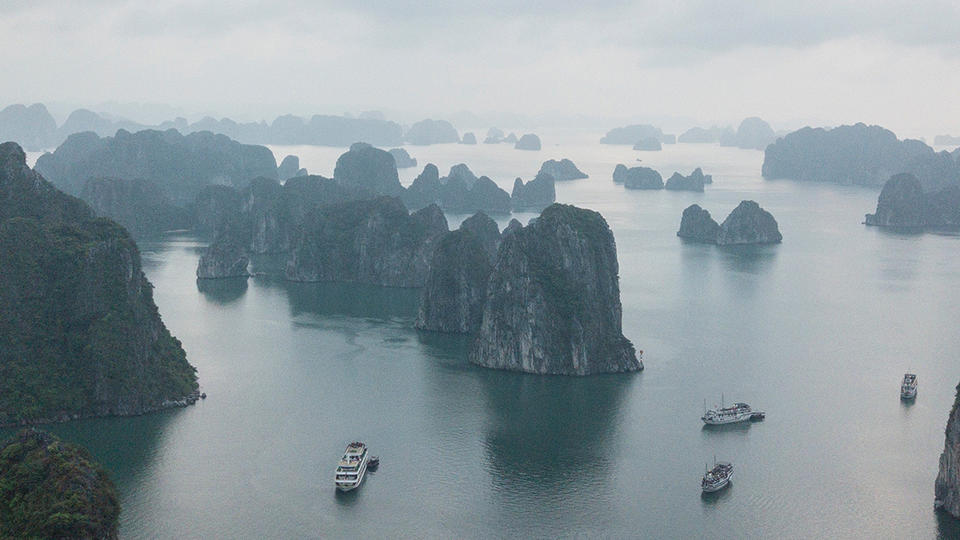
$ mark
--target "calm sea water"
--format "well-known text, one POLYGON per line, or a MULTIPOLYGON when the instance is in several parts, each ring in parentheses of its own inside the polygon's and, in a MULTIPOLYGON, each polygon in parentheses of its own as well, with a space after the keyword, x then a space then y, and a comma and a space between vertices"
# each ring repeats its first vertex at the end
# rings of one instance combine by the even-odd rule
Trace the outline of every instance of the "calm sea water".
MULTIPOLYGON (((59 435, 87 446, 112 472, 121 492, 123 537, 231 538, 348 536, 411 537, 911 538, 959 537, 960 527, 933 511, 933 485, 946 421, 960 373, 960 237, 898 234, 861 226, 862 216, 876 205, 876 190, 761 180, 762 153, 704 145, 673 145, 652 153, 596 144, 599 134, 558 133, 544 137, 544 151, 523 153, 505 145, 409 147, 422 167, 400 171, 406 185, 428 161, 445 170, 460 161, 509 190, 515 176, 530 180, 544 159, 570 157, 591 178, 557 184, 558 200, 601 211, 615 232, 620 263, 624 332, 645 353, 643 373, 582 378, 542 377, 480 369, 465 361, 470 339, 413 331, 418 291, 335 284, 294 284, 263 277, 198 286, 193 276, 203 241, 183 234, 140 246, 164 321, 183 344, 209 398, 193 407, 143 417, 84 421, 50 427, 59 435), (720 220, 743 199, 754 199, 776 216, 785 239, 781 246, 744 249, 685 244, 675 236, 683 208, 697 202, 720 220), (667 176, 700 166, 716 180, 704 193, 627 191, 610 180, 615 163, 635 164, 638 157, 667 176), (331 476, 339 455, 351 440, 364 440, 383 461, 356 493, 336 494, 331 476), (767 410, 767 421, 706 430, 699 419, 704 406, 722 398, 767 410), (699 493, 700 474, 713 457, 735 463, 732 487, 710 498, 699 493), (907 370, 918 373, 921 390, 913 405, 898 400, 898 381, 907 370)), ((281 147, 276 154, 297 153, 309 171, 330 176, 341 148, 281 147)), ((454 227, 466 216, 447 216, 454 227)))

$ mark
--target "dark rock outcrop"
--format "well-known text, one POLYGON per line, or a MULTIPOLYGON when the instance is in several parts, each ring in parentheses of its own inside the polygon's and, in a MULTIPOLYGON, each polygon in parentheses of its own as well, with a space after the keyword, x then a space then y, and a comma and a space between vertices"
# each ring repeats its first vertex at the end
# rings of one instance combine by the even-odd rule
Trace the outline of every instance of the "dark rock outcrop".
POLYGON ((514 184, 511 196, 511 205, 514 211, 540 211, 556 201, 555 183, 553 176, 542 171, 532 180, 524 185, 521 178, 516 178, 514 184))
POLYGON ((93 218, 93 211, 81 201, 62 193, 26 166, 24 153, 15 143, 0 144, 0 425, 61 420, 102 415, 134 415, 194 401, 197 388, 196 375, 180 345, 163 324, 153 300, 152 287, 143 274, 136 245, 124 229, 106 218, 93 218))
POLYGON ((459 230, 451 232, 442 238, 434 252, 428 276, 421 295, 415 327, 422 330, 455 333, 475 333, 481 325, 488 278, 492 270, 492 264, 480 238, 470 230, 462 226, 459 230))
POLYGON ((277 174, 279 182, 283 182, 290 178, 300 176, 300 172, 301 170, 298 156, 292 155, 287 155, 282 161, 277 170, 277 174))
POLYGON ((365 143, 358 142, 351 145, 349 151, 341 155, 337 160, 334 172, 334 180, 344 186, 361 189, 380 195, 399 196, 404 190, 399 180, 395 158, 389 153, 365 143))
POLYGON ((662 150, 662 146, 660 140, 656 138, 649 137, 640 140, 635 143, 632 150, 643 151, 658 151, 662 150))
POLYGON ((490 261, 491 265, 495 263, 499 246, 501 239, 499 228, 495 221, 482 212, 478 212, 462 222, 459 229, 467 231, 473 234, 480 242, 490 261))
POLYGON ((697 242, 715 244, 720 226, 711 216, 709 212, 695 203, 684 210, 677 236, 686 239, 697 242))
POLYGON ((236 217, 240 214, 241 200, 240 192, 235 187, 224 185, 209 185, 201 189, 194 204, 195 218, 195 226, 198 232, 205 234, 212 234, 219 230, 228 220, 236 217))
POLYGON ((417 160, 411 157, 404 148, 394 148, 389 150, 389 152, 393 157, 397 168, 408 168, 417 166, 417 160))
POLYGON ((477 144, 477 140, 475 134, 471 132, 467 132, 462 136, 461 144, 473 145, 477 144))
POLYGON ((434 165, 428 164, 402 196, 403 200, 409 209, 417 209, 436 203, 446 211, 462 213, 467 213, 480 211, 490 213, 510 213, 510 195, 500 188, 488 177, 478 177, 464 164, 453 165, 447 177, 438 178, 438 171, 434 165))
POLYGON ((55 145, 57 128, 56 123, 43 104, 34 104, 28 107, 18 104, 9 106, 0 111, 0 142, 7 141, 16 141, 29 151, 37 151, 49 149, 55 145))
POLYGON ((597 373, 633 371, 643 369, 632 344, 622 334, 616 248, 612 233, 599 213, 570 206, 555 204, 546 209, 532 224, 504 236, 495 268, 490 276, 480 329, 470 356, 472 362, 485 367, 545 374, 586 375, 597 373))
POLYGON ((523 228, 522 223, 518 220, 514 218, 509 221, 508 225, 504 229, 501 234, 501 243, 506 237, 523 228))
POLYGON ((588 178, 588 175, 579 170, 571 160, 565 158, 558 161, 553 159, 543 162, 539 172, 549 174, 556 181, 564 181, 588 178))
POLYGON ((895 134, 878 126, 868 126, 861 124, 828 129, 807 127, 784 136, 766 148, 762 174, 766 179, 788 179, 871 186, 878 186, 896 174, 910 173, 915 175, 928 192, 959 182, 956 161, 951 167, 949 160, 941 161, 927 145, 917 140, 898 140, 895 134), (944 173, 942 166, 947 166, 947 178, 938 177, 944 173))
POLYGON ((525 134, 516 141, 514 148, 520 150, 526 150, 537 151, 541 150, 541 142, 539 137, 534 134, 525 134))
POLYGON ((775 141, 776 137, 775 133, 768 123, 760 118, 756 117, 750 117, 743 120, 735 133, 730 132, 722 134, 720 138, 720 144, 723 146, 734 146, 738 148, 764 150, 767 146, 775 141))
POLYGON ((900 174, 892 177, 885 184, 879 195, 876 212, 865 216, 865 224, 869 225, 900 228, 940 228, 960 226, 960 185, 949 186, 933 193, 926 193, 917 178, 911 174, 900 174))
POLYGON ((426 145, 448 143, 456 143, 461 140, 457 131, 448 121, 442 120, 438 120, 426 119, 413 124, 404 136, 406 142, 416 145, 426 145))
POLYGON ((111 178, 91 178, 84 185, 80 197, 92 207, 98 216, 108 217, 123 226, 136 238, 142 238, 156 236, 166 231, 191 228, 193 224, 193 214, 186 209, 174 206, 156 186, 148 181, 111 178))
POLYGON ((65 538, 118 539, 119 498, 115 487, 105 470, 81 447, 62 441, 51 434, 34 429, 25 429, 0 445, 0 538, 65 538))
POLYGON ((224 225, 220 230, 216 239, 201 255, 196 273, 198 279, 216 279, 248 276, 249 256, 247 250, 245 228, 238 222, 232 222, 224 225))
POLYGON ((954 517, 960 519, 960 386, 958 384, 956 397, 950 412, 946 428, 944 450, 939 459, 939 471, 935 483, 935 507, 948 513, 954 517))
POLYGON ((675 172, 667 181, 665 185, 665 189, 670 190, 679 190, 704 192, 705 177, 700 168, 696 168, 689 176, 682 176, 679 172, 675 172))
POLYGON ((408 287, 422 287, 426 281, 436 242, 449 230, 442 212, 435 204, 410 214, 399 199, 391 197, 380 197, 375 199, 365 199, 314 209, 305 216, 286 261, 285 278, 295 281, 333 281, 367 283, 385 286, 408 287))
POLYGON ((663 189, 664 185, 662 177, 658 172, 650 168, 644 167, 633 167, 624 171, 618 167, 614 172, 616 183, 618 175, 622 179, 624 186, 629 189, 654 190, 663 189))
POLYGON ((625 183, 626 179, 629 175, 629 170, 626 166, 622 164, 618 164, 615 168, 613 174, 613 181, 618 184, 622 184, 625 183))
POLYGON ((442 204, 441 197, 441 186, 439 172, 436 166, 432 163, 426 165, 421 173, 405 191, 402 196, 402 200, 407 207, 414 210, 422 208, 432 204, 442 204))
POLYGON ((272 152, 264 146, 243 145, 222 135, 200 132, 184 136, 175 130, 161 131, 148 130, 135 133, 119 130, 114 137, 101 138, 89 132, 72 135, 52 153, 45 154, 38 159, 36 169, 57 186, 72 194, 78 194, 87 178, 108 177, 145 180, 157 186, 175 205, 184 206, 192 202, 203 187, 210 184, 229 184, 240 187, 258 176, 277 178, 277 166, 272 152))
POLYGON ((770 213, 760 207, 756 202, 747 200, 740 203, 727 217, 721 225, 717 235, 717 245, 762 244, 779 243, 783 240, 776 221, 770 213))

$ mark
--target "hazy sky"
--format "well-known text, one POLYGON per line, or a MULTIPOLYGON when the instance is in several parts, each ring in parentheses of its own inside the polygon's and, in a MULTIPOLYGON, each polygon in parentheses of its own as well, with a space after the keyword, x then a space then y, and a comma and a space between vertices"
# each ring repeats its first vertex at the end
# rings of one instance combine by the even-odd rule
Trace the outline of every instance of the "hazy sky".
POLYGON ((105 101, 168 103, 192 112, 210 111, 240 119, 271 118, 280 112, 325 113, 381 109, 406 115, 442 117, 460 110, 619 118, 670 117, 695 119, 700 124, 736 122, 748 115, 760 115, 781 129, 806 121, 823 125, 862 121, 882 124, 905 136, 960 133, 960 4, 957 0, 865 2, 731 1, 609 2, 508 0, 487 2, 333 1, 97 1, 0 0, 0 48, 5 52, 0 68, 0 104, 54 102, 92 106, 105 101))

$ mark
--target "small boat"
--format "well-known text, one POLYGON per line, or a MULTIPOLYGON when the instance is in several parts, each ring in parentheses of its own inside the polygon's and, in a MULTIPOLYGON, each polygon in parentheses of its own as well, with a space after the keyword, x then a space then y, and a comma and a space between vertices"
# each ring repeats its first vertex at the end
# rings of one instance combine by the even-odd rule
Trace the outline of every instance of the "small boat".
POLYGON ((747 403, 736 403, 730 407, 721 406, 710 409, 706 409, 706 405, 704 401, 704 406, 705 412, 701 418, 704 423, 710 425, 720 425, 741 422, 755 418, 762 419, 765 414, 761 411, 754 411, 747 403))
POLYGON ((358 488, 362 482, 367 469, 370 456, 367 448, 365 444, 361 442, 352 442, 347 447, 340 461, 336 470, 335 479, 336 488, 341 491, 348 491, 358 488))
POLYGON ((703 493, 711 493, 716 492, 728 486, 733 474, 733 467, 731 463, 727 462, 715 462, 714 467, 706 471, 702 479, 701 485, 703 493))
POLYGON ((367 466, 368 470, 374 470, 378 468, 380 461, 380 460, 379 456, 371 456, 368 462, 367 466))
POLYGON ((916 397, 917 393, 917 378, 915 374, 909 373, 905 373, 901 386, 900 395, 902 399, 912 399, 916 397))

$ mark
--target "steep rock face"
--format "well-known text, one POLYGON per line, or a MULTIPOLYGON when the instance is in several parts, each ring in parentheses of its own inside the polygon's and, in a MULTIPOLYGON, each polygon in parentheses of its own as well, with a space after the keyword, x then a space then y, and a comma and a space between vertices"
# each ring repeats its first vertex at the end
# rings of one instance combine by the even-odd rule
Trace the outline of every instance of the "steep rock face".
POLYGON ((541 142, 539 137, 534 134, 525 134, 516 141, 514 148, 520 150, 526 150, 537 151, 541 150, 541 142))
POLYGON ((419 287, 425 284, 434 247, 439 239, 448 229, 441 210, 434 204, 410 215, 399 199, 390 196, 356 201, 315 209, 304 218, 286 262, 286 278, 295 281, 343 281, 402 287, 419 287))
POLYGON ((398 196, 403 192, 403 188, 399 180, 395 158, 388 152, 375 148, 368 144, 359 142, 351 145, 349 151, 341 155, 337 160, 334 172, 334 180, 344 186, 363 189, 375 194, 384 195, 398 196))
POLYGON ((272 152, 264 146, 243 145, 222 135, 200 132, 184 136, 175 130, 164 131, 146 130, 135 133, 119 130, 114 137, 101 138, 90 132, 72 135, 52 153, 45 154, 37 160, 37 170, 57 186, 74 195, 80 192, 84 182, 91 177, 108 177, 146 180, 157 186, 175 205, 184 206, 194 201, 200 190, 208 184, 229 184, 239 187, 259 176, 277 178, 277 166, 272 152))
POLYGON ((631 125, 629 126, 615 128, 609 131, 600 141, 601 144, 627 144, 632 145, 643 139, 652 138, 662 142, 664 134, 659 128, 649 125, 631 125))
POLYGON ((638 140, 633 146, 633 150, 642 151, 658 151, 662 150, 662 146, 660 140, 656 138, 648 137, 638 140))
POLYGON ((448 143, 456 143, 461 140, 457 131, 448 121, 442 120, 438 120, 426 119, 413 124, 404 136, 406 142, 416 145, 426 145, 448 143))
POLYGON ((500 128, 492 127, 488 129, 486 137, 483 142, 486 144, 495 144, 499 143, 504 142, 504 133, 500 128))
POLYGON ((22 145, 30 151, 36 151, 45 150, 55 145, 57 128, 56 123, 43 104, 34 104, 28 107, 18 104, 9 106, 0 111, 0 142, 7 141, 15 141, 22 145))
POLYGON ((548 208, 531 224, 504 237, 495 268, 490 277, 480 330, 470 356, 471 361, 481 366, 543 374, 587 375, 597 373, 633 371, 643 369, 632 344, 622 335, 618 269, 614 239, 604 219, 598 213, 565 205, 554 204, 548 208))
POLYGON ((926 198, 919 181, 912 174, 900 174, 892 177, 885 184, 879 195, 876 212, 865 216, 866 225, 871 225, 895 227, 922 227, 926 225, 925 212, 926 198))
POLYGON ((717 245, 747 244, 759 244, 780 243, 782 239, 777 223, 773 216, 753 201, 742 201, 725 219, 717 234, 717 245))
POLYGON ((949 416, 946 429, 944 450, 940 457, 938 474, 935 484, 935 507, 940 508, 956 518, 960 518, 960 405, 960 385, 958 385, 958 392, 949 416))
POLYGON ((234 220, 222 225, 215 239, 201 255, 196 273, 198 279, 214 279, 249 276, 248 267, 250 262, 247 247, 248 229, 238 221, 234 220))
POLYGON ((27 167, 22 150, 15 143, 0 145, 0 425, 107 415, 133 415, 194 401, 197 387, 195 369, 187 363, 184 351, 162 323, 152 296, 152 286, 141 271, 138 248, 124 229, 105 218, 92 219, 93 211, 78 200, 61 193, 27 167))
POLYGON ((475 134, 471 132, 467 132, 462 136, 461 144, 473 145, 477 144, 477 140, 475 134))
POLYGON ((664 185, 661 175, 656 171, 650 168, 644 167, 631 167, 622 175, 624 186, 629 189, 654 190, 663 189, 664 185))
POLYGON ((495 262, 501 238, 499 228, 495 221, 482 212, 478 212, 462 222, 459 229, 472 233, 480 242, 489 259, 491 265, 495 262))
POLYGON ((411 209, 419 209, 427 206, 431 204, 442 204, 441 199, 441 186, 439 172, 436 166, 432 163, 426 165, 421 173, 405 191, 401 197, 406 206, 411 209))
POLYGON ((678 143, 696 144, 715 143, 720 141, 722 137, 731 137, 735 135, 731 128, 727 127, 719 127, 715 126, 710 128, 692 127, 678 137, 678 143))
POLYGON ((411 157, 405 149, 401 148, 394 148, 389 150, 389 152, 394 159, 397 168, 408 168, 417 166, 417 160, 411 157))
POLYGON ((510 235, 523 228, 523 226, 520 221, 514 218, 509 221, 508 225, 504 229, 501 234, 501 241, 510 235))
POLYGON ((227 220, 236 216, 240 213, 241 199, 240 193, 235 187, 224 185, 211 185, 203 187, 198 195, 194 206, 195 212, 195 225, 198 231, 205 234, 213 234, 223 226, 227 220))
POLYGON ((118 537, 119 499, 115 487, 106 472, 83 448, 62 441, 50 434, 33 429, 25 429, 0 445, 0 538, 79 538, 114 539, 118 537))
POLYGON ((519 178, 515 179, 511 197, 511 207, 516 211, 542 210, 554 202, 556 198, 555 183, 552 175, 541 171, 535 178, 526 184, 519 178))
POLYGON ((563 181, 588 178, 588 175, 579 170, 571 160, 567 159, 563 159, 559 161, 551 159, 543 163, 538 174, 542 173, 549 174, 555 181, 563 181))
POLYGON ((676 236, 698 242, 715 244, 717 241, 717 237, 720 226, 711 216, 709 212, 695 203, 685 209, 682 216, 680 228, 676 236))
POLYGON ((788 179, 872 186, 878 186, 894 175, 907 172, 912 173, 920 180, 922 185, 943 186, 945 180, 928 176, 929 172, 939 169, 935 166, 929 170, 923 166, 934 153, 932 149, 920 141, 910 140, 898 140, 895 134, 879 126, 867 126, 862 123, 829 129, 807 127, 789 134, 777 140, 766 148, 762 172, 764 178, 771 179, 783 178, 788 179))
POLYGON ((630 170, 626 166, 622 164, 618 164, 615 168, 613 174, 613 181, 618 184, 624 184, 629 175, 628 171, 630 170))
POLYGON ((278 167, 277 172, 278 180, 282 182, 299 175, 300 167, 298 156, 292 155, 287 155, 282 161, 278 167))
POLYGON ((479 237, 462 226, 459 230, 447 234, 440 241, 433 255, 429 274, 421 295, 415 327, 422 330, 455 333, 473 333, 479 329, 483 313, 487 281, 492 270, 492 263, 479 237))
POLYGON ((111 178, 90 178, 84 185, 80 197, 92 207, 97 215, 110 218, 124 227, 136 238, 156 236, 166 231, 177 229, 186 229, 193 226, 193 215, 188 210, 174 206, 156 186, 148 181, 111 178))
POLYGON ((777 139, 774 131, 767 122, 758 117, 750 117, 743 120, 735 133, 726 133, 721 135, 720 142, 722 146, 733 146, 745 149, 750 149, 763 150, 777 139))
POLYGON ((467 213, 480 211, 497 214, 510 212, 510 195, 489 178, 485 176, 477 178, 465 164, 459 164, 452 167, 448 176, 440 179, 436 197, 444 210, 453 212, 467 213))
POLYGON ((461 163, 456 165, 452 166, 446 178, 448 179, 454 179, 463 183, 468 189, 472 189, 478 178, 469 168, 466 164, 461 163))
POLYGON ((670 190, 697 191, 704 192, 704 176, 699 168, 688 176, 682 176, 679 172, 675 172, 667 181, 665 185, 665 189, 670 190))

